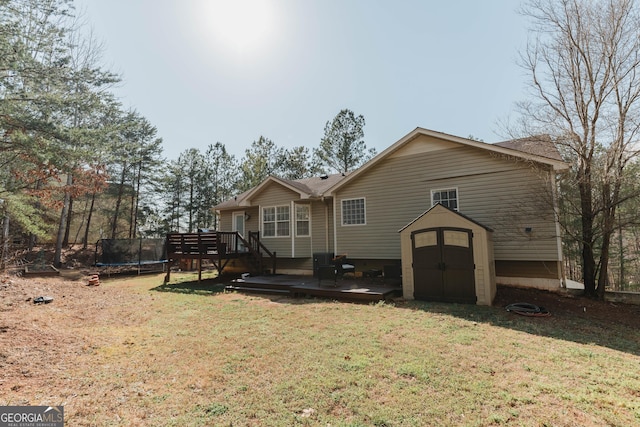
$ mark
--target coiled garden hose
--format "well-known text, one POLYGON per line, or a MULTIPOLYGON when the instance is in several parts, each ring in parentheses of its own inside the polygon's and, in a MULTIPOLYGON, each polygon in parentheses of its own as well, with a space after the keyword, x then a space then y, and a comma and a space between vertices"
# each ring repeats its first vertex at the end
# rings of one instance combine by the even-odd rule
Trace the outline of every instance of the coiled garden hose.
POLYGON ((536 317, 547 317, 552 314, 543 307, 540 307, 533 304, 527 303, 514 303, 506 306, 507 311, 511 312, 525 316, 536 317))

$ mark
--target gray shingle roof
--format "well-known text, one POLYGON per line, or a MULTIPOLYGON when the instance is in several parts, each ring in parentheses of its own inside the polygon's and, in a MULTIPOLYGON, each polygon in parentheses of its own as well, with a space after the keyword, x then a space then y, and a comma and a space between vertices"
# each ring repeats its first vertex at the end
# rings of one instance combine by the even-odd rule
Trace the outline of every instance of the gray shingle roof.
POLYGON ((499 142, 494 144, 502 147, 512 149, 526 153, 557 160, 563 160, 556 146, 549 135, 541 135, 537 136, 499 142))
MULTIPOLYGON (((276 177, 269 177, 276 182, 279 182, 293 189, 310 198, 319 197, 327 190, 347 176, 343 174, 334 174, 295 180, 288 180, 276 177)), ((214 209, 230 209, 235 208, 241 205, 243 201, 247 199, 255 189, 255 188, 238 195, 215 206, 214 209)))
MULTIPOLYGON (((335 174, 296 180, 288 180, 272 176, 256 187, 233 198, 221 203, 214 208, 218 210, 237 208, 269 182, 276 182, 300 193, 301 198, 314 198, 326 195, 327 191, 340 183, 351 174, 335 174)), ((492 145, 548 159, 557 162, 562 162, 562 158, 551 138, 547 135, 510 140, 493 144, 481 143, 424 129, 418 128, 386 150, 393 150, 398 146, 407 142, 406 138, 416 133, 435 134, 447 139, 454 139, 470 144, 474 144, 483 148, 488 148, 492 145)), ((374 162, 386 156, 382 153, 372 160, 374 162)), ((352 178, 356 177, 362 170, 358 170, 352 178)), ((360 169, 364 169, 372 165, 368 164, 360 169)))

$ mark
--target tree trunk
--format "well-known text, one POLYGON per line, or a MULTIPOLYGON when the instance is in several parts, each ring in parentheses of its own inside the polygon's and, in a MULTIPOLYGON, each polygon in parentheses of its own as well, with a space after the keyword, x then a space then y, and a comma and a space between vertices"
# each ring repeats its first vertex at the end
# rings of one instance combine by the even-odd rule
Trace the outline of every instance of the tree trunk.
POLYGON ((592 197, 592 189, 590 179, 590 171, 588 167, 578 173, 578 183, 580 192, 581 204, 582 249, 583 279, 585 296, 596 297, 596 264, 593 250, 594 234, 593 228, 592 197))
POLYGON ((73 208, 74 200, 70 195, 69 204, 64 237, 62 243, 63 246, 66 247, 69 245, 69 238, 70 234, 71 224, 73 213, 73 208))
POLYGON ((136 185, 135 194, 135 206, 133 220, 134 225, 133 230, 134 238, 138 232, 138 217, 140 197, 141 176, 142 162, 139 162, 138 167, 137 181, 136 185))
POLYGON ((193 232, 193 217, 194 205, 193 201, 194 197, 194 181, 193 177, 190 177, 190 183, 189 204, 189 217, 188 232, 193 232))
POLYGON ((118 191, 114 213, 112 224, 111 235, 111 239, 116 239, 117 226, 119 214, 120 207, 124 190, 124 184, 126 172, 126 165, 123 165, 121 177, 121 180, 119 184, 118 191))
POLYGON ((132 190, 130 200, 130 208, 129 225, 128 238, 130 239, 134 238, 134 216, 135 196, 136 198, 135 190, 132 184, 132 190))
POLYGON ((178 190, 176 194, 177 195, 177 199, 175 207, 176 228, 176 232, 180 233, 180 212, 181 196, 181 192, 182 190, 180 184, 178 184, 178 190))
POLYGON ((79 225, 75 234, 73 244, 74 242, 74 244, 78 242, 78 238, 80 233, 84 227, 85 222, 87 215, 88 205, 88 201, 86 200, 86 196, 83 198, 85 199, 84 206, 82 210, 82 216, 81 216, 79 225))
POLYGON ((136 175, 134 178, 134 182, 132 186, 132 192, 130 210, 131 214, 130 221, 129 234, 129 238, 135 238, 137 233, 137 217, 139 205, 139 197, 141 177, 141 163, 140 161, 136 167, 136 175))
POLYGON ((9 243, 10 221, 9 215, 7 212, 3 220, 2 245, 2 256, 0 259, 0 271, 4 270, 7 266, 9 255, 9 243))
MULTIPOLYGON (((30 233, 28 243, 28 250, 31 252, 37 243, 37 237, 34 233, 30 233)), ((42 185, 42 181, 41 179, 37 179, 35 185, 35 189, 38 190, 40 189, 42 185)), ((38 199, 35 204, 36 209, 39 210, 41 209, 41 204, 39 200, 40 199, 38 199)))
POLYGON ((87 219, 83 241, 83 249, 86 249, 88 244, 88 239, 90 227, 92 216, 94 209, 96 194, 97 193, 93 192, 91 197, 91 201, 87 219))
POLYGON ((57 268, 59 268, 61 264, 61 255, 63 243, 64 236, 66 231, 67 219, 69 214, 69 210, 71 199, 71 195, 69 187, 73 184, 73 178, 72 174, 67 174, 67 182, 66 186, 63 206, 60 218, 59 227, 57 235, 53 264, 57 268))
POLYGON ((625 285, 626 285, 625 280, 625 268, 624 257, 625 249, 624 251, 623 230, 622 223, 619 212, 618 215, 618 233, 619 255, 619 277, 617 290, 624 291, 625 285))
POLYGON ((608 271, 610 256, 611 239, 615 230, 615 224, 616 204, 619 199, 619 187, 618 183, 614 181, 613 186, 608 182, 603 183, 603 194, 602 198, 604 207, 603 211, 602 244, 600 259, 600 271, 598 279, 598 285, 596 290, 596 294, 599 299, 604 300, 605 290, 608 283, 608 271))
POLYGON ((600 258, 600 267, 597 287, 596 290, 596 295, 598 299, 604 300, 605 291, 608 279, 609 250, 610 246, 611 234, 606 233, 603 237, 602 248, 602 252, 600 258))

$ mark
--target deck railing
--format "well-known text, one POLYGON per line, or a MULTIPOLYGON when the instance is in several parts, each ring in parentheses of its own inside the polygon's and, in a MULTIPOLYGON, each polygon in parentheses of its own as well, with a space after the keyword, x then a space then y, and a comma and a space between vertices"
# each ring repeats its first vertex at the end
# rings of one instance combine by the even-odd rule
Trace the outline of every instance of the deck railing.
POLYGON ((219 231, 215 232, 219 241, 225 243, 227 248, 228 253, 236 254, 242 251, 239 237, 240 237, 238 232, 223 232, 219 231))
MULTIPOLYGON (((262 254, 263 251, 271 260, 271 270, 272 274, 276 274, 276 262, 277 258, 276 256, 276 252, 271 252, 260 240, 260 232, 249 232, 249 247, 251 247, 253 251, 262 254)), ((262 267, 262 255, 261 258, 261 269, 262 267)))
POLYGON ((264 273, 263 260, 265 256, 271 259, 271 272, 276 273, 276 254, 271 252, 261 243, 257 232, 250 232, 248 241, 238 232, 228 232, 216 231, 214 232, 182 233, 168 233, 167 238, 167 256, 169 263, 183 259, 194 259, 199 261, 199 278, 201 271, 201 261, 207 259, 212 261, 220 274, 230 258, 235 258, 247 255, 254 270, 260 274, 264 273))

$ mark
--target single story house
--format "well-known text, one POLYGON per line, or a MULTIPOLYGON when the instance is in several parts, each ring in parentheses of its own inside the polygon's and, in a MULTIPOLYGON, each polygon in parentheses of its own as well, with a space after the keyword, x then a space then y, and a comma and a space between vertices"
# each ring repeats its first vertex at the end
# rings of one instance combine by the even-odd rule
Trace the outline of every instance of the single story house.
POLYGON ((556 175, 568 168, 549 138, 530 138, 491 144, 417 127, 354 172, 289 181, 271 175, 257 186, 214 207, 220 216, 220 231, 259 232, 261 243, 277 254, 278 272, 313 274, 315 254, 345 254, 358 271, 365 272, 393 265, 400 271, 402 256, 400 231, 438 203, 492 231, 492 258, 496 283, 552 289, 561 287, 563 281, 561 239, 556 212, 556 175))

